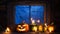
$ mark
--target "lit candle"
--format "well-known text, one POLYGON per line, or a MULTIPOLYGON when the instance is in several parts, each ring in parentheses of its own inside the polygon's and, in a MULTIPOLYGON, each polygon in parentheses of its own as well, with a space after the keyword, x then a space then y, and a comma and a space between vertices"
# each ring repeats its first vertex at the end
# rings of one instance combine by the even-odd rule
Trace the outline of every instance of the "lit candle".
POLYGON ((10 28, 8 26, 5 31, 5 33, 11 32, 10 28))
POLYGON ((32 20, 32 24, 35 24, 35 20, 32 20))
POLYGON ((38 23, 40 23, 40 20, 37 20, 38 23))
POLYGON ((47 27, 47 23, 43 24, 47 27))
POLYGON ((48 27, 47 24, 48 23, 43 24, 45 25, 44 30, 46 32, 48 27))

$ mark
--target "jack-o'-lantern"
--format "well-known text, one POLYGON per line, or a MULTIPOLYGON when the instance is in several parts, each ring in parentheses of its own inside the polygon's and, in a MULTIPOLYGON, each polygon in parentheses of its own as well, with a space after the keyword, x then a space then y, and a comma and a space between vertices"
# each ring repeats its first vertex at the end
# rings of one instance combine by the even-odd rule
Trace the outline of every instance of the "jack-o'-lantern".
POLYGON ((41 25, 39 25, 39 31, 43 31, 43 26, 41 25))
POLYGON ((37 26, 33 26, 32 29, 32 31, 37 32, 37 26))
POLYGON ((36 32, 37 32, 38 28, 37 29, 37 25, 29 25, 29 31, 36 32))
POLYGON ((31 20, 32 22, 31 26, 31 30, 35 32, 37 31, 37 26, 35 22, 35 20, 31 20))
POLYGON ((44 31, 46 32, 47 31, 47 27, 44 27, 44 31))
POLYGON ((48 29, 51 34, 54 30, 54 26, 48 26, 48 29))
POLYGON ((17 31, 20 32, 24 32, 22 31, 27 32, 29 29, 29 25, 27 24, 22 24, 17 26, 17 31))

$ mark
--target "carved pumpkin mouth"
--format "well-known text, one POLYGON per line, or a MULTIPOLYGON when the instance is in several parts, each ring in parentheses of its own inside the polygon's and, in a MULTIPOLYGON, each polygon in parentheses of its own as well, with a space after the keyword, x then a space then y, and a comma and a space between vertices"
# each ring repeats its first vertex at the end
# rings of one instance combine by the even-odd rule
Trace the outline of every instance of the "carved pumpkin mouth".
POLYGON ((17 28, 18 31, 26 31, 26 29, 24 28, 17 28))

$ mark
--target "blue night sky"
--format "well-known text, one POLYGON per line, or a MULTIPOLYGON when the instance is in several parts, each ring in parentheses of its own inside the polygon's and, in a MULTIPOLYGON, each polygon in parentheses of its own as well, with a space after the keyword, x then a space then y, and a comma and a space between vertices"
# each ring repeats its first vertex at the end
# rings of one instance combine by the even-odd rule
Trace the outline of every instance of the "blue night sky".
POLYGON ((30 8, 29 5, 18 5, 16 6, 15 7, 16 10, 15 15, 15 24, 23 23, 22 22, 24 19, 25 21, 25 22, 29 24, 30 23, 29 20, 29 8, 31 12, 30 18, 31 17, 36 20, 38 19, 41 20, 42 23, 44 23, 44 6, 40 6, 36 5, 38 6, 32 6, 32 4, 30 8))

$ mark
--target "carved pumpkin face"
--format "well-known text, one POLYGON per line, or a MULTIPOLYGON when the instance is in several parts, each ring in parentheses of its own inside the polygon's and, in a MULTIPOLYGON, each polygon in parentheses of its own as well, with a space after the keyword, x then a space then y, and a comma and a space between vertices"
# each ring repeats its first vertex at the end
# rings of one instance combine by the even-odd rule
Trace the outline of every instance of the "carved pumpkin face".
POLYGON ((30 25, 30 31, 37 32, 37 28, 38 30, 37 26, 38 25, 30 25))
POLYGON ((39 25, 39 31, 43 31, 43 26, 41 25, 39 25))
POLYGON ((33 26, 32 29, 32 31, 37 32, 37 26, 33 26))
POLYGON ((49 26, 48 29, 50 33, 54 31, 54 26, 49 26))
POLYGON ((29 25, 27 24, 21 24, 23 25, 18 25, 17 28, 18 31, 28 31, 29 29, 29 25))

